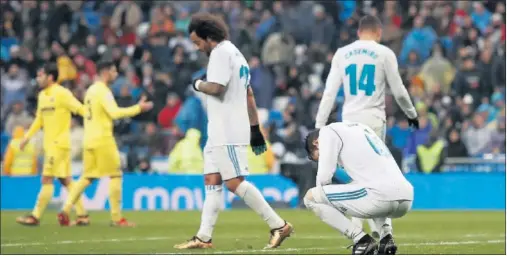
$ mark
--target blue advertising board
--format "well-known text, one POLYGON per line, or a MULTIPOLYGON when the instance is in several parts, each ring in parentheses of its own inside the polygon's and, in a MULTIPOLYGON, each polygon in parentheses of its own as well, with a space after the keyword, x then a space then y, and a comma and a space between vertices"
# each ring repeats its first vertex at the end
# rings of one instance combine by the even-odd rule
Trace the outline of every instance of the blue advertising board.
MULTIPOLYGON (((406 174, 407 179, 414 185, 415 195, 413 209, 430 210, 463 210, 467 209, 484 210, 505 210, 505 173, 468 173, 420 174, 406 174)), ((202 175, 183 175, 165 174, 163 175, 125 175, 123 183, 123 209, 130 210, 198 210, 202 208, 204 198, 203 179, 202 175)), ((3 177, 1 179, 1 210, 27 210, 32 208, 35 202, 40 185, 40 177, 3 177)), ((247 179, 258 187, 268 201, 282 201, 287 203, 292 207, 298 207, 298 189, 289 179, 276 175, 252 175, 247 179)), ((105 178, 94 183, 86 190, 83 199, 88 210, 100 210, 109 209, 108 200, 108 184, 109 180, 105 178)), ((51 203, 62 204, 68 192, 55 182, 55 193, 51 203)), ((225 193, 223 209, 229 209, 236 196, 230 192, 225 193)))

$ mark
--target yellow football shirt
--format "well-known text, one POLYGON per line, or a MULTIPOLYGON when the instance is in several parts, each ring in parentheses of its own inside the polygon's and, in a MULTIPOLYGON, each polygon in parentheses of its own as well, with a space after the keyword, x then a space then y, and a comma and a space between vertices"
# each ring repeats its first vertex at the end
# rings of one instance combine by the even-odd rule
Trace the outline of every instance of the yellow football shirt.
POLYGON ((38 131, 42 128, 44 133, 43 140, 43 146, 45 150, 55 148, 70 149, 70 140, 71 112, 83 116, 83 106, 73 95, 69 90, 60 85, 55 83, 45 88, 39 93, 35 120, 34 120, 25 137, 29 139, 38 131))
POLYGON ((135 105, 127 108, 119 108, 109 87, 104 82, 97 81, 89 87, 85 95, 84 134, 84 148, 93 148, 114 142, 113 129, 113 120, 134 116, 140 113, 141 109, 139 105, 135 105))

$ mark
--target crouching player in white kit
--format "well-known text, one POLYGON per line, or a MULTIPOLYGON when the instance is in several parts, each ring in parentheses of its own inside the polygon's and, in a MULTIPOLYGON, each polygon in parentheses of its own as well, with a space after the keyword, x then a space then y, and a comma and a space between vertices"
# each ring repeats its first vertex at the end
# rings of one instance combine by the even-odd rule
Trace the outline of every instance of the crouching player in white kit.
MULTIPOLYGON (((358 40, 337 50, 332 61, 332 66, 326 82, 325 88, 316 119, 316 128, 321 128, 326 124, 340 86, 344 85, 345 100, 343 108, 343 120, 355 121, 369 126, 381 139, 385 141, 386 126, 385 103, 385 91, 386 81, 388 82, 395 99, 408 118, 410 125, 417 130, 419 126, 416 111, 404 86, 398 71, 398 65, 396 57, 393 51, 387 47, 377 43, 381 39, 382 25, 377 17, 368 15, 361 19, 358 30, 358 40)), ((371 230, 374 237, 378 237, 378 230, 373 221, 369 220, 371 230)), ((361 219, 351 218, 355 224, 362 227, 361 219)), ((390 225, 390 219, 386 219, 386 224, 390 225)))
POLYGON ((241 53, 227 38, 227 28, 223 20, 208 13, 199 13, 192 17, 188 30, 192 41, 200 50, 209 55, 209 61, 207 69, 207 81, 198 80, 193 83, 194 89, 200 94, 205 94, 204 103, 206 107, 208 116, 208 139, 204 151, 204 175, 206 194, 202 212, 201 225, 197 235, 186 242, 176 245, 177 249, 211 248, 212 232, 224 199, 221 183, 225 182, 227 188, 245 201, 245 203, 263 218, 271 228, 271 236, 267 248, 277 248, 293 231, 292 225, 283 220, 270 206, 256 187, 243 178, 248 175, 247 160, 247 147, 249 143, 256 154, 260 154, 266 151, 265 141, 259 129, 256 105, 252 90, 249 85, 250 75, 248 63, 241 53))
POLYGON ((392 236, 392 229, 390 225, 384 225, 386 218, 398 218, 403 216, 410 210, 414 194, 412 185, 406 180, 387 147, 370 127, 356 122, 345 121, 340 123, 334 123, 317 130, 310 132, 305 141, 305 146, 311 160, 318 161, 317 186, 309 190, 304 198, 305 205, 327 224, 340 231, 354 242, 352 254, 375 254, 378 250, 378 254, 395 254, 396 250, 392 236), (345 215, 361 218, 373 219, 376 225, 382 227, 380 231, 383 238, 379 246, 373 238, 350 220, 345 215), (355 182, 342 185, 329 185, 338 165, 343 167, 347 173, 355 182))

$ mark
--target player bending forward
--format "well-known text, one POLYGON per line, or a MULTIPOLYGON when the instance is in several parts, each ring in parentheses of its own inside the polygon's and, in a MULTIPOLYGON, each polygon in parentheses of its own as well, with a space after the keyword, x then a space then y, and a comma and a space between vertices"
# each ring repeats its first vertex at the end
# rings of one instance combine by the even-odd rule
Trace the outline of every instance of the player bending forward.
POLYGON ((309 190, 304 198, 305 205, 327 224, 340 231, 354 242, 352 254, 373 254, 377 252, 381 254, 395 254, 397 248, 393 246, 392 229, 390 225, 384 225, 387 218, 398 218, 403 216, 410 210, 413 199, 413 187, 405 178, 387 147, 371 128, 360 123, 345 121, 341 123, 334 123, 311 132, 306 139, 305 146, 311 160, 318 161, 317 186, 309 190), (359 218, 372 218, 375 224, 382 227, 380 231, 382 239, 379 246, 373 238, 345 216, 345 214, 359 218), (337 165, 342 166, 350 177, 354 180, 354 183, 342 185, 330 185, 333 176, 337 165))
POLYGON ((212 248, 212 232, 224 199, 221 183, 225 182, 227 188, 245 201, 245 203, 264 219, 271 229, 271 236, 267 248, 276 248, 292 233, 293 229, 292 225, 284 221, 270 206, 256 187, 243 178, 248 175, 247 160, 247 147, 250 143, 256 154, 262 154, 266 149, 265 141, 259 129, 256 105, 253 93, 249 85, 250 75, 248 64, 243 55, 231 42, 227 40, 228 35, 225 23, 219 18, 207 13, 199 13, 192 17, 189 27, 190 38, 198 48, 209 56, 209 61, 207 69, 207 81, 197 80, 194 84, 194 89, 201 93, 206 94, 205 101, 208 117, 208 139, 204 151, 204 175, 206 195, 202 211, 201 226, 196 236, 181 244, 175 245, 177 249, 212 248))
MULTIPOLYGON (((43 137, 44 163, 41 182, 42 184, 35 207, 30 215, 17 218, 17 222, 23 225, 35 226, 39 225, 40 219, 54 193, 54 179, 57 178, 63 186, 70 191, 75 185, 71 177, 70 135, 71 113, 83 115, 83 106, 72 94, 69 90, 56 83, 58 76, 58 70, 56 64, 47 64, 38 71, 36 78, 41 90, 38 96, 37 109, 35 119, 25 137, 20 144, 20 148, 22 151, 30 139, 34 134, 42 128, 44 133, 43 137)), ((83 226, 89 224, 89 220, 81 199, 75 198, 77 219, 73 224, 83 226)))
POLYGON ((112 81, 116 79, 117 75, 117 71, 113 62, 104 61, 97 64, 97 68, 99 73, 99 79, 87 89, 85 96, 84 135, 84 142, 83 159, 84 169, 82 175, 77 184, 70 192, 61 212, 58 215, 58 219, 61 226, 69 226, 69 213, 72 206, 77 199, 91 182, 98 178, 105 177, 110 177, 109 188, 109 199, 112 223, 111 226, 133 226, 133 223, 128 222, 121 214, 122 182, 122 173, 120 163, 120 157, 113 133, 113 120, 134 116, 144 111, 150 110, 154 105, 150 102, 145 102, 144 98, 136 105, 126 108, 119 108, 109 87, 112 81))
MULTIPOLYGON (((398 64, 394 52, 387 47, 378 43, 381 39, 382 25, 379 19, 374 16, 365 16, 360 21, 358 32, 359 40, 337 50, 333 58, 331 68, 326 83, 325 88, 316 119, 316 128, 321 128, 326 124, 338 91, 343 82, 345 97, 343 109, 343 120, 355 121, 369 126, 381 139, 385 141, 386 126, 385 103, 385 88, 387 80, 397 102, 407 116, 411 126, 418 129, 417 113, 403 84, 398 71, 398 64)), ((378 237, 378 229, 372 220, 368 220, 374 237, 378 237)), ((352 218, 355 224, 362 227, 361 219, 352 218)), ((391 221, 387 218, 386 225, 391 225, 391 221)))

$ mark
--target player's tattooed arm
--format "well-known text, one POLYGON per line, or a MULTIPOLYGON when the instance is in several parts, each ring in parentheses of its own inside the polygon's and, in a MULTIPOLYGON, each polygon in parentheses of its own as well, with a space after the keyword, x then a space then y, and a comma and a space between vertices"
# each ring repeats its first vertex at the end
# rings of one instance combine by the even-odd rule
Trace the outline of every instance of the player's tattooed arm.
POLYGON ((248 114, 251 126, 258 125, 259 123, 257 111, 256 103, 253 91, 250 86, 249 86, 247 90, 247 106, 248 114))
POLYGON ((198 83, 198 91, 199 91, 208 95, 216 96, 217 97, 221 97, 224 93, 226 89, 226 87, 220 84, 211 82, 201 81, 202 82, 198 83))

